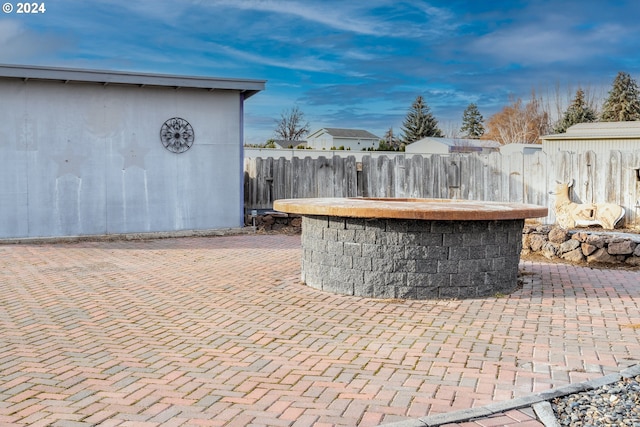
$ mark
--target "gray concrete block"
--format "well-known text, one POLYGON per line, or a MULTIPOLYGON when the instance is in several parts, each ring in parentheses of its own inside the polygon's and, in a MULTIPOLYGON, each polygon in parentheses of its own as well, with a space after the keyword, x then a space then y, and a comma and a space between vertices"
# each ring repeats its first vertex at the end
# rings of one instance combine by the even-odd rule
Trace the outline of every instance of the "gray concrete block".
POLYGON ((346 217, 345 222, 346 229, 351 230, 364 230, 365 228, 365 222, 366 220, 362 218, 347 218, 346 217))
POLYGON ((373 230, 361 230, 355 230, 354 242, 361 243, 376 244, 377 240, 377 233, 373 230))
POLYGON ((443 234, 443 246, 452 247, 458 247, 463 246, 463 234, 454 233, 446 234, 447 233, 443 234))
POLYGON ((342 230, 346 229, 346 218, 342 217, 329 217, 328 224, 328 228, 335 229, 342 229, 342 230))
POLYGON ((327 244, 327 253, 332 254, 339 255, 343 255, 344 253, 344 243, 340 241, 328 241, 327 244))
POLYGON ((417 290, 415 287, 411 286, 399 286, 395 288, 396 293, 395 294, 395 298, 402 299, 416 299, 417 295, 417 290))
POLYGON ((423 246, 405 246, 405 258, 408 259, 421 260, 427 258, 427 248, 423 246))
POLYGON ((381 245, 372 244, 366 243, 362 243, 362 256, 380 259, 386 258, 386 255, 381 245))
POLYGON ((374 287, 372 284, 368 283, 364 282, 359 284, 354 284, 354 294, 359 296, 366 297, 373 297, 374 295, 374 287))
POLYGON ((344 241, 343 248, 343 252, 345 256, 350 256, 361 257, 362 255, 362 247, 360 243, 356 243, 348 241, 344 241))
POLYGON ((427 249, 427 258, 431 260, 448 260, 449 248, 444 246, 429 246, 427 249))
POLYGON ((439 288, 437 287, 419 287, 417 288, 416 289, 416 298, 419 299, 435 299, 440 298, 439 293, 439 288))
POLYGON ((449 250, 448 259, 452 261, 465 260, 470 258, 470 252, 468 247, 456 246, 454 246, 449 248, 449 250))
POLYGON ((437 267, 437 272, 439 273, 443 273, 454 274, 459 272, 459 266, 460 262, 456 261, 444 260, 438 260, 437 267))
POLYGON ((373 267, 372 258, 366 257, 354 257, 356 256, 352 257, 352 268, 363 271, 363 272, 368 271, 372 271, 373 267))
POLYGON ((426 247, 439 246, 443 246, 443 234, 441 233, 423 233, 422 236, 422 244, 426 247))
POLYGON ((336 229, 327 228, 323 229, 323 239, 327 241, 337 241, 337 229, 336 229))
POLYGON ((452 233, 453 231, 453 223, 449 221, 432 221, 431 224, 431 232, 434 233, 441 233, 443 234, 448 233, 452 233))
POLYGON ((386 229, 387 232, 394 233, 406 233, 408 229, 408 222, 405 220, 387 220, 386 229))
POLYGON ((440 287, 439 290, 439 298, 444 299, 456 299, 460 297, 459 287, 455 286, 448 286, 446 287, 440 287))
POLYGON ((376 259, 372 260, 372 271, 382 273, 386 273, 395 271, 394 268, 394 264, 393 260, 385 259, 376 259))
POLYGON ((339 241, 346 242, 355 242, 356 238, 355 239, 356 230, 353 230, 347 229, 345 230, 338 230, 337 236, 337 240, 339 241))
POLYGON ((404 259, 397 259, 393 261, 393 271, 398 272, 415 273, 417 270, 417 260, 408 259, 410 260, 404 259))

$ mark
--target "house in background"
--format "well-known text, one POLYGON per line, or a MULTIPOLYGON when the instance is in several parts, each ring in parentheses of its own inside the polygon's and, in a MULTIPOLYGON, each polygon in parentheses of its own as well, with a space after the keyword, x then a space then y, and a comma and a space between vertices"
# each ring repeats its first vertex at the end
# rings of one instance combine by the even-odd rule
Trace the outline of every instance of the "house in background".
POLYGON ((462 138, 453 138, 427 137, 407 145, 404 152, 414 154, 441 154, 464 153, 474 152, 475 153, 485 153, 498 151, 501 143, 491 140, 468 139, 462 138))
POLYGON ((364 151, 373 148, 377 149, 380 141, 379 137, 365 130, 334 128, 322 128, 311 133, 307 138, 307 146, 317 150, 324 150, 339 149, 342 147, 346 150, 364 151))
POLYGON ((49 237, 199 230, 241 227, 244 223, 243 188, 243 106, 246 99, 264 89, 265 81, 8 65, 0 65, 0 108, 4 123, 0 133, 0 238, 49 237))

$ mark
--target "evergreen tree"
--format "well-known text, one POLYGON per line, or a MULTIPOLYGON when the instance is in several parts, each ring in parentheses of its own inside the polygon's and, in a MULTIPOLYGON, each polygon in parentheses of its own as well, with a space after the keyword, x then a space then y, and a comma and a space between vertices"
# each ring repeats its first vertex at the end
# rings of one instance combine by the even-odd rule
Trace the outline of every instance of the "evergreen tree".
POLYGON ((640 96, 637 83, 628 73, 623 72, 619 72, 613 82, 611 91, 609 91, 609 95, 603 106, 601 121, 631 121, 640 120, 640 96))
POLYGON ((412 105, 403 123, 402 129, 403 131, 403 141, 406 145, 426 137, 442 137, 443 135, 442 131, 438 128, 438 122, 432 114, 429 107, 425 103, 422 96, 418 96, 412 105))
POLYGON ((476 104, 472 103, 468 105, 463 114, 462 125, 460 131, 465 138, 478 139, 484 134, 485 130, 483 124, 484 120, 478 109, 476 104))
POLYGON ((575 96, 571 104, 565 112, 562 119, 556 124, 553 130, 556 133, 565 133, 569 127, 575 124, 593 122, 597 120, 597 116, 595 111, 591 107, 587 105, 585 98, 585 93, 580 87, 576 92, 575 96))
POLYGON ((394 135, 393 128, 389 128, 385 134, 383 140, 380 141, 379 150, 388 151, 396 151, 400 150, 401 145, 401 141, 394 135))

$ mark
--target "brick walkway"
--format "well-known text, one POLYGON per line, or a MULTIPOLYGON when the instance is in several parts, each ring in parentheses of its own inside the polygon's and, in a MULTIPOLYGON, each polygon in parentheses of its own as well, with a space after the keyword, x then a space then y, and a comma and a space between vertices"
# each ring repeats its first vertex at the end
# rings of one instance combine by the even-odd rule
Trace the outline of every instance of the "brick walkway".
MULTIPOLYGON (((484 405, 611 373, 637 363, 640 352, 640 271, 590 269, 560 264, 522 262, 524 288, 508 297, 458 301, 418 301, 374 300, 324 293, 299 284, 300 236, 268 235, 241 235, 223 237, 30 245, 0 245, 0 425, 59 426, 329 426, 371 426, 484 405)), ((516 410, 502 415, 523 425, 534 425, 516 410)), ((474 425, 506 425, 488 419, 474 425)))

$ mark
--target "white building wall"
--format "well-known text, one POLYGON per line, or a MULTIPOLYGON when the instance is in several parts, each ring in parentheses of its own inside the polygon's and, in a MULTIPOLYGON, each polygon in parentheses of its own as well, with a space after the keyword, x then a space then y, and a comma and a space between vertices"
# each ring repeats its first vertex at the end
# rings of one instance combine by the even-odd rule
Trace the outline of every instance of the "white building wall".
POLYGON ((544 152, 573 151, 578 151, 583 152, 588 151, 592 151, 599 154, 608 152, 611 150, 628 151, 632 151, 640 149, 640 137, 623 139, 619 138, 606 139, 602 138, 591 138, 564 140, 549 140, 542 137, 542 144, 544 152))
POLYGON ((0 112, 6 124, 0 130, 0 238, 84 235, 207 229, 242 226, 241 113, 240 92, 90 84, 5 80, 0 82, 0 112), (160 126, 171 117, 182 117, 194 127, 195 141, 191 149, 181 154, 172 153, 163 147, 160 140, 160 126))
POLYGON ((406 144, 405 150, 407 153, 420 154, 449 154, 449 146, 440 142, 436 141, 428 140, 420 140, 407 145, 406 144))

